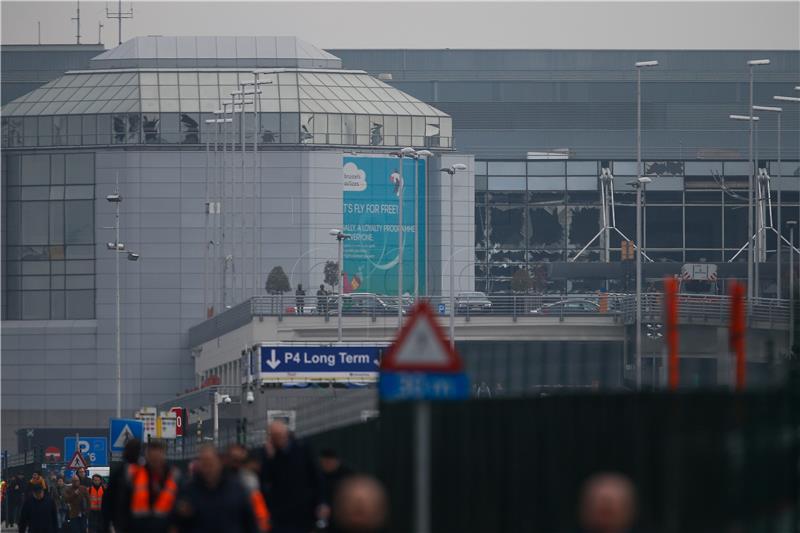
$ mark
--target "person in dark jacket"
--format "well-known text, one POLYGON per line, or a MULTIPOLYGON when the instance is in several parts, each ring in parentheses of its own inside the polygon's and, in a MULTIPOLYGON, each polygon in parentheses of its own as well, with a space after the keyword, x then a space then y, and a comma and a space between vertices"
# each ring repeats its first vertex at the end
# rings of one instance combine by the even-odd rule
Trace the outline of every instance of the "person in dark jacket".
POLYGON ((328 293, 325 288, 324 284, 321 284, 319 288, 316 293, 317 299, 317 312, 322 315, 326 315, 328 312, 328 293))
POLYGON ((331 449, 323 449, 320 453, 320 457, 319 461, 323 477, 325 502, 331 507, 332 512, 328 522, 335 523, 335 510, 332 506, 335 498, 336 493, 342 481, 354 474, 353 470, 342 463, 335 450, 331 449))
POLYGON ((269 435, 261 454, 261 470, 260 474, 261 488, 271 515, 274 533, 306 533, 315 527, 317 521, 326 522, 330 513, 329 507, 325 505, 321 474, 314 456, 304 443, 294 438, 286 424, 281 421, 273 421, 269 427, 269 435))
POLYGON ((304 298, 306 293, 302 287, 302 284, 298 284, 297 289, 295 293, 296 297, 296 313, 302 315, 304 312, 304 298))
POLYGON ((23 504, 20 512, 19 523, 19 533, 58 533, 58 519, 56 507, 54 502, 45 491, 43 485, 36 483, 31 488, 31 497, 27 498, 23 504))
POLYGON ((180 533, 259 533, 255 515, 251 505, 247 489, 243 486, 235 472, 225 472, 221 458, 212 445, 202 446, 199 452, 193 477, 178 494, 171 521, 180 533))
POLYGON ((126 443, 122 453, 123 463, 114 467, 110 473, 108 485, 103 495, 102 502, 103 528, 105 532, 109 531, 112 524, 116 533, 128 533, 130 526, 130 506, 131 490, 127 478, 129 465, 134 465, 138 463, 141 453, 141 442, 137 439, 131 439, 126 443))
POLYGON ((24 494, 25 486, 21 475, 17 475, 11 480, 7 489, 8 507, 7 526, 12 527, 18 522, 18 518, 24 494))

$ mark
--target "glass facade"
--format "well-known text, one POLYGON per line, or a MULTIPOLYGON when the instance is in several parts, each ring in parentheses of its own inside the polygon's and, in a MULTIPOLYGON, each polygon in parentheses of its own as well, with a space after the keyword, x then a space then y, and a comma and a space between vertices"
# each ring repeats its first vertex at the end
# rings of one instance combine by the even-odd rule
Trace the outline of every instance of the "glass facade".
POLYGON ((128 144, 197 144, 238 141, 241 123, 244 119, 246 142, 252 142, 255 131, 261 144, 298 144, 390 147, 409 146, 440 148, 452 148, 452 121, 446 114, 360 71, 282 69, 259 74, 259 93, 246 95, 244 114, 239 105, 233 114, 234 122, 218 132, 216 124, 205 124, 233 93, 243 87, 253 93, 253 71, 196 71, 176 70, 79 72, 69 73, 3 106, 2 147, 33 147, 128 144))
MULTIPOLYGON (((475 236, 475 265, 476 289, 488 292, 510 292, 512 274, 521 269, 541 274, 540 264, 571 260, 602 228, 601 202, 598 176, 601 167, 610 167, 615 178, 616 227, 631 240, 635 237, 635 195, 628 183, 636 173, 636 163, 632 161, 491 161, 476 161, 475 236)), ((645 196, 644 223, 644 242, 646 253, 655 262, 729 262, 747 241, 747 163, 738 161, 651 161, 644 163, 645 173, 653 178, 645 196)), ((800 161, 785 161, 782 168, 786 190, 782 191, 784 235, 788 235, 787 220, 797 220, 799 212, 800 161)), ((577 260, 583 262, 596 262, 602 259, 602 240, 598 239, 577 260)), ((611 261, 620 261, 620 236, 611 232, 611 261)), ((768 261, 774 261, 775 243, 774 232, 767 232, 768 261)), ((772 180, 773 219, 777 222, 777 182, 772 180)), ((577 279, 571 288, 577 292, 596 288, 577 279)), ((761 162, 774 179, 777 174, 777 163, 761 162)), ((543 284, 538 289, 563 290, 563 286, 543 284)), ((745 261, 744 252, 735 259, 745 261)))
POLYGON ((41 320, 90 319, 95 317, 94 185, 95 181, 94 153, 37 153, 28 155, 4 155, 4 191, 5 197, 3 278, 4 320, 41 320))

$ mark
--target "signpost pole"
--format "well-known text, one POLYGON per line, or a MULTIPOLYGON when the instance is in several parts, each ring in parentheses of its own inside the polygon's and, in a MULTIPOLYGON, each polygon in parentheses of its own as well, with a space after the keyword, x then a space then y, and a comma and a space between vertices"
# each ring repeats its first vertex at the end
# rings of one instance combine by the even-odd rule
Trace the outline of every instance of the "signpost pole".
POLYGON ((414 445, 415 453, 415 529, 417 533, 431 533, 430 514, 430 477, 431 455, 430 445, 431 439, 431 407, 428 401, 418 401, 415 407, 415 441, 414 445))
POLYGON ((404 244, 403 239, 403 206, 404 184, 403 171, 404 159, 404 155, 401 150, 399 157, 399 173, 398 196, 398 274, 398 331, 402 328, 403 304, 402 306, 403 286, 403 248, 404 244))

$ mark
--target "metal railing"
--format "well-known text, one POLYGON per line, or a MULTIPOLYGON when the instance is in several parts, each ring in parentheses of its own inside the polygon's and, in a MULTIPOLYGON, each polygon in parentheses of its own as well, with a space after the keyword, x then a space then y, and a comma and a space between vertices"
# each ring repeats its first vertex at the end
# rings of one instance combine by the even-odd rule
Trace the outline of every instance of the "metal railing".
MULTIPOLYGON (((678 297, 679 317, 680 323, 690 324, 726 325, 729 319, 730 300, 729 296, 682 294, 678 297)), ((750 324, 764 325, 769 327, 784 328, 789 326, 790 304, 788 300, 782 299, 754 298, 750 303, 747 313, 747 318, 750 324)), ((642 295, 642 321, 647 322, 663 322, 663 295, 659 293, 647 293, 642 295)), ((622 318, 625 324, 633 324, 635 320, 635 297, 631 295, 622 299, 622 318)))
MULTIPOLYGON (((523 318, 556 317, 562 320, 572 317, 606 317, 622 324, 633 324, 635 315, 635 295, 629 294, 590 293, 580 294, 489 295, 485 297, 458 296, 455 301, 455 314, 462 320, 468 321, 473 317, 495 316, 517 321, 523 318)), ((293 295, 270 295, 253 297, 191 328, 189 334, 191 346, 196 346, 247 324, 255 317, 271 316, 280 319, 312 319, 337 320, 337 295, 318 296, 306 295, 300 300, 293 295)), ((681 294, 679 298, 680 323, 687 324, 725 325, 728 320, 730 301, 728 296, 681 294)), ((387 323, 395 321, 397 316, 398 296, 356 294, 343 296, 343 316, 346 324, 354 322, 355 316, 375 323, 380 319, 387 323)), ((789 319, 789 300, 759 298, 752 300, 748 313, 749 323, 754 325, 787 328, 789 319)), ((642 297, 643 322, 662 322, 662 293, 644 293, 642 297)), ((449 315, 449 296, 432 295, 423 297, 441 317, 449 315)), ((405 314, 413 306, 413 298, 407 297, 401 301, 405 314)))

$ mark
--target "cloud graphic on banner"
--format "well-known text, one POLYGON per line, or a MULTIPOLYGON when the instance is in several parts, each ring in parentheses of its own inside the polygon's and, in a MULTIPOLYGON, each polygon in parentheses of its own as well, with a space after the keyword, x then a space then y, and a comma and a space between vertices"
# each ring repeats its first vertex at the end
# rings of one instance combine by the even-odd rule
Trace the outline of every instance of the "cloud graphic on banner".
POLYGON ((349 162, 343 166, 344 191, 355 192, 364 192, 367 188, 366 172, 358 167, 355 163, 349 162))

